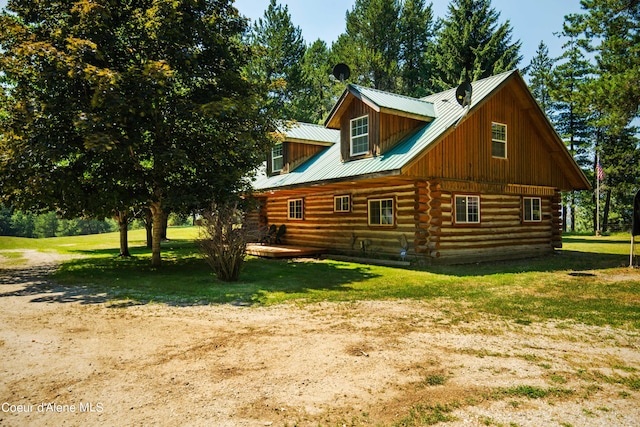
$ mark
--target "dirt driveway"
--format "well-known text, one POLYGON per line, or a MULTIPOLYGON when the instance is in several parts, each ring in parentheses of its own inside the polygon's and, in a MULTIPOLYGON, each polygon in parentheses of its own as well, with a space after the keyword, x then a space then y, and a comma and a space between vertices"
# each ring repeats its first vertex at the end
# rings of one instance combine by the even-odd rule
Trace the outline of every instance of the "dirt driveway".
POLYGON ((51 255, 28 253, 32 260, 27 267, 0 269, 0 425, 17 426, 161 425, 228 426, 263 426, 424 425, 441 421, 440 425, 551 426, 635 426, 640 424, 640 337, 637 332, 581 325, 569 322, 521 324, 498 318, 471 316, 444 301, 437 305, 411 301, 331 303, 269 307, 136 305, 116 302, 80 289, 62 289, 45 278, 59 260, 51 255))

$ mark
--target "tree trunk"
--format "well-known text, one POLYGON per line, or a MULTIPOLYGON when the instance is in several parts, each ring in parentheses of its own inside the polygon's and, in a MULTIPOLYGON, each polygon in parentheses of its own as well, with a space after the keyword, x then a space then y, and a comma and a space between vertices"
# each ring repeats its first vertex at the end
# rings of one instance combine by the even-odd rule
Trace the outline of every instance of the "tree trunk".
POLYGON ((129 215, 128 211, 117 211, 114 217, 118 223, 119 228, 120 246, 120 250, 119 257, 131 257, 128 247, 128 225, 129 215))
POLYGON ((611 194, 611 190, 608 190, 606 194, 605 204, 603 216, 602 231, 604 233, 606 233, 608 229, 608 223, 610 207, 611 194))
POLYGON ((146 245, 147 249, 152 249, 153 233, 152 235, 153 222, 153 218, 150 209, 145 209, 144 217, 144 221, 146 232, 146 245))
POLYGON ((163 241, 167 241, 168 240, 167 235, 169 212, 163 212, 162 227, 162 235, 161 237, 163 241))
POLYGON ((150 208, 153 218, 152 241, 152 258, 151 265, 156 268, 161 266, 161 246, 163 226, 163 212, 161 202, 157 201, 150 204, 150 208))

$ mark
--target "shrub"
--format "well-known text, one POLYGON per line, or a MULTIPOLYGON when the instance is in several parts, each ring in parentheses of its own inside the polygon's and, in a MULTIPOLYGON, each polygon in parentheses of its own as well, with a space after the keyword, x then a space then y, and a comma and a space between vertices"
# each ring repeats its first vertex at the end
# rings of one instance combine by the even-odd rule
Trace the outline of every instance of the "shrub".
POLYGON ((237 204, 229 204, 225 205, 215 205, 202 215, 201 238, 197 241, 206 261, 212 268, 221 281, 237 281, 246 255, 246 248, 251 232, 244 224, 243 215, 237 204))

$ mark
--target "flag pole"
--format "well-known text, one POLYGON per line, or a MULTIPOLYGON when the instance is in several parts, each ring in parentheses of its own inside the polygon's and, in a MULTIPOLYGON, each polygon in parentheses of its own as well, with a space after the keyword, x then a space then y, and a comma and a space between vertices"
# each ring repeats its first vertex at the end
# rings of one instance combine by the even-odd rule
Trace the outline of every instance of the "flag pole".
POLYGON ((596 188, 596 236, 601 236, 600 227, 600 160, 598 152, 596 154, 597 161, 596 166, 596 179, 597 183, 596 188))

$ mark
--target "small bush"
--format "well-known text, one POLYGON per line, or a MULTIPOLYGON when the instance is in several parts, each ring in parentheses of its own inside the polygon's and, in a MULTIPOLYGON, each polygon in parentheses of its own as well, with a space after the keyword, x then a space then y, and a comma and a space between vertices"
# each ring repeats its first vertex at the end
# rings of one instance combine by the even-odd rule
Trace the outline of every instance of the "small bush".
POLYGON ((212 268, 220 280, 229 282, 238 280, 243 263, 246 256, 246 248, 250 232, 244 225, 243 214, 236 203, 232 205, 214 205, 211 209, 203 214, 201 237, 198 241, 201 251, 206 261, 212 268))

